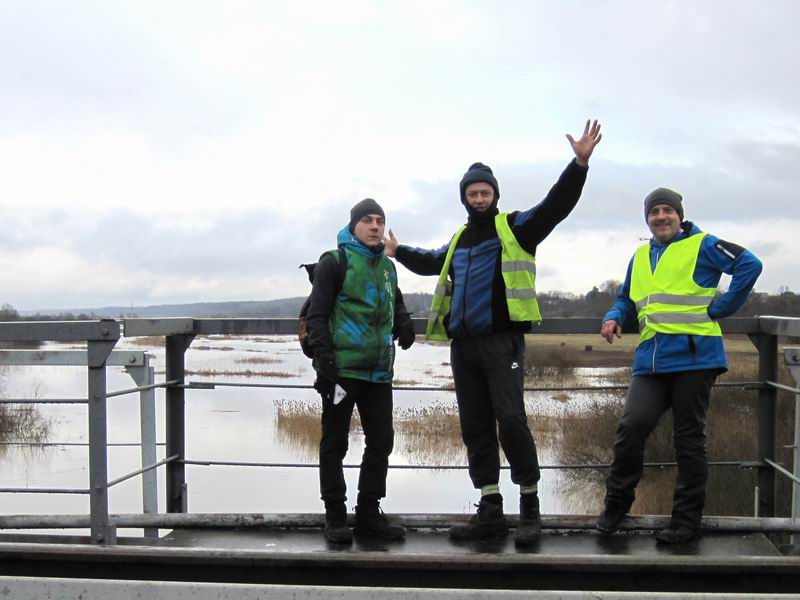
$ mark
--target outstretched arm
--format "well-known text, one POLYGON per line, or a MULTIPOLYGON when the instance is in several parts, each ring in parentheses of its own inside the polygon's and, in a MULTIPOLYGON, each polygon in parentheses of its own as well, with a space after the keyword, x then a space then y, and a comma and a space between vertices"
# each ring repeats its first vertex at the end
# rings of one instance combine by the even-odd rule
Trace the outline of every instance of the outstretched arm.
POLYGON ((398 240, 390 228, 387 235, 383 237, 384 248, 384 252, 387 256, 395 259, 411 271, 419 275, 438 275, 442 269, 447 251, 449 247, 449 243, 437 250, 426 250, 400 245, 398 240))
POLYGON ((593 121, 587 120, 582 136, 576 141, 571 134, 565 134, 571 145, 576 156, 576 160, 577 164, 584 167, 588 166, 589 159, 593 152, 594 148, 602 139, 602 134, 600 133, 601 125, 596 119, 593 121))

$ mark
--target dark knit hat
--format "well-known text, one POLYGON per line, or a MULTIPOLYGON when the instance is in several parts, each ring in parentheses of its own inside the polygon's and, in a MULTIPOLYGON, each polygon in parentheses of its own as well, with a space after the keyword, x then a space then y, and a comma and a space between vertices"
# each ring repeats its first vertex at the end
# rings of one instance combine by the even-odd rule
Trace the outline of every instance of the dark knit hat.
POLYGON ((377 214, 385 219, 385 214, 382 208, 374 199, 366 198, 353 206, 350 212, 349 232, 353 233, 356 225, 364 216, 372 214, 377 214))
POLYGON ((682 196, 676 192, 667 188, 660 187, 651 192, 645 199, 644 204, 644 215, 646 220, 651 207, 658 204, 665 204, 670 206, 675 209, 679 216, 681 223, 684 219, 684 212, 682 204, 682 196))
POLYGON ((492 206, 496 205, 500 195, 498 183, 490 167, 478 161, 470 166, 462 178, 460 185, 460 196, 462 204, 468 207, 465 194, 467 187, 471 184, 481 182, 491 185, 494 190, 494 197, 492 206))

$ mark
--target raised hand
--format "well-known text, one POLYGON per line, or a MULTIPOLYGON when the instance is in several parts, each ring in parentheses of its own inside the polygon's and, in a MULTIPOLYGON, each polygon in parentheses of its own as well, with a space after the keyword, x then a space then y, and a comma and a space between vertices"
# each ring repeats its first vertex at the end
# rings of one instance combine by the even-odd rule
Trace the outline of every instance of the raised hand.
POLYGON ((390 228, 388 232, 388 237, 384 236, 383 240, 384 248, 384 252, 386 256, 393 258, 395 257, 399 242, 393 233, 393 232, 390 228))
POLYGON ((571 145, 576 156, 576 163, 582 166, 588 166, 588 161, 595 147, 602 140, 602 134, 600 133, 601 125, 597 120, 587 120, 582 137, 576 141, 570 134, 565 134, 571 145))

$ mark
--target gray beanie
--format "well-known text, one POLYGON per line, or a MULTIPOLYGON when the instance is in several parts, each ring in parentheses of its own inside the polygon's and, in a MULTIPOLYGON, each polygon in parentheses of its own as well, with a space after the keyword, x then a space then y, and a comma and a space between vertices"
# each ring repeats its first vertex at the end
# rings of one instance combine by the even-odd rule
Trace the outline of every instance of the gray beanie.
POLYGON ((374 199, 366 198, 353 206, 350 212, 349 232, 353 233, 356 225, 364 216, 371 214, 377 214, 385 219, 385 215, 382 208, 374 199))
POLYGON ((682 204, 682 196, 676 192, 667 188, 659 187, 648 194, 644 201, 644 214, 646 222, 651 207, 658 204, 665 204, 670 206, 675 209, 682 223, 684 219, 684 212, 682 204))

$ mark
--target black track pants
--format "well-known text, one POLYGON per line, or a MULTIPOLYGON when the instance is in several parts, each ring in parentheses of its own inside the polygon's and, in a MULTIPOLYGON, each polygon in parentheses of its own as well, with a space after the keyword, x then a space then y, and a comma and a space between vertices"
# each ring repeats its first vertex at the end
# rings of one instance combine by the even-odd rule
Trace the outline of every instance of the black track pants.
POLYGON ((540 475, 535 444, 527 422, 524 404, 524 357, 525 343, 523 334, 507 332, 471 338, 453 339, 451 346, 451 363, 455 383, 462 437, 468 452, 469 475, 475 488, 498 483, 500 470, 499 445, 502 447, 511 468, 511 479, 515 484, 532 485, 538 482, 540 475))
POLYGON ((393 448, 394 436, 392 421, 392 410, 393 404, 391 384, 374 383, 356 379, 341 379, 340 384, 347 394, 338 405, 334 405, 332 401, 323 401, 322 422, 322 435, 320 445, 320 483, 322 500, 328 502, 346 502, 346 485, 342 464, 348 449, 349 426, 354 406, 357 406, 365 437, 365 447, 361 463, 358 487, 360 493, 366 497, 378 500, 386 496, 386 482, 389 456, 393 448))
POLYGON ((719 371, 714 369, 639 376, 633 376, 625 402, 623 414, 618 425, 614 450, 614 460, 606 484, 606 501, 629 507, 634 499, 636 486, 642 476, 645 442, 665 412, 671 408, 673 412, 673 439, 676 453, 677 477, 673 500, 671 524, 699 528, 704 505, 708 472, 706 447, 705 420, 711 389, 719 371))

